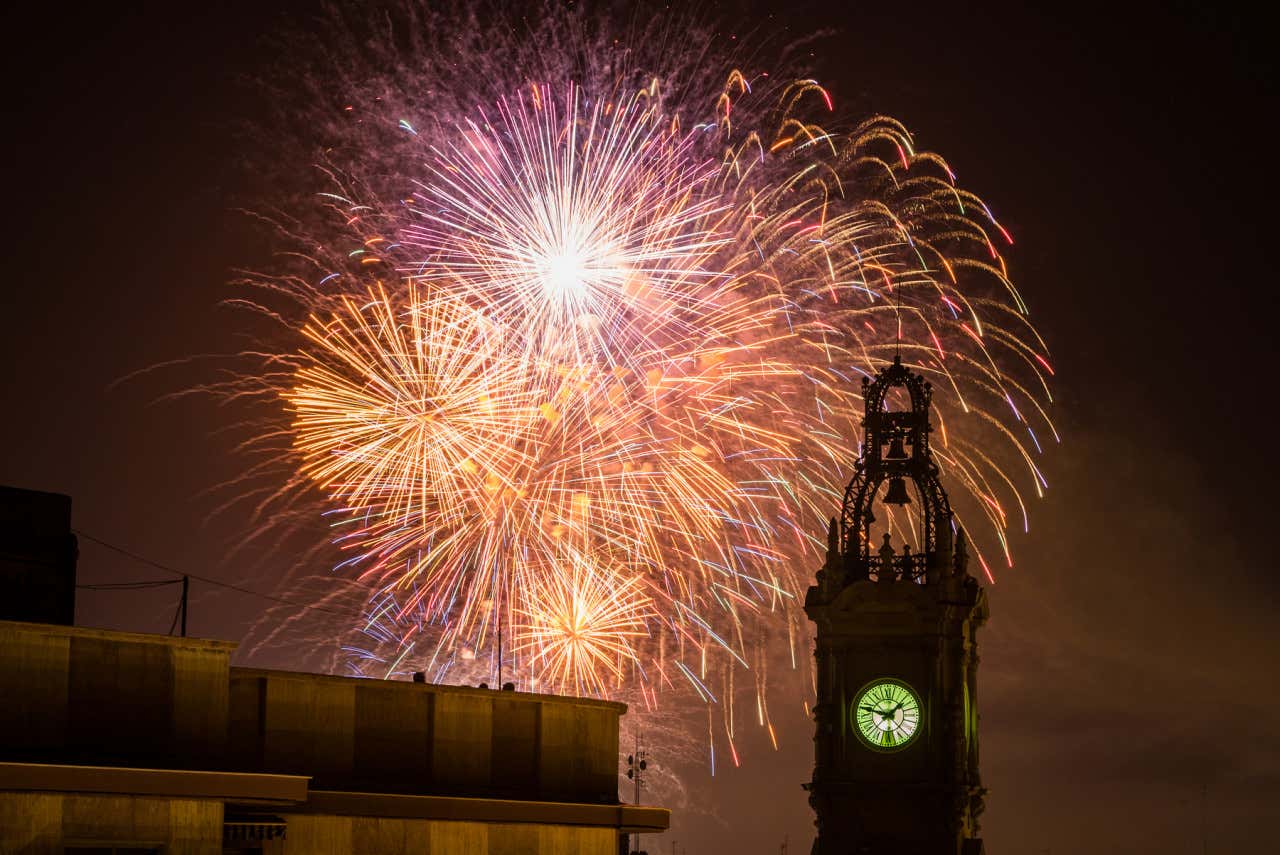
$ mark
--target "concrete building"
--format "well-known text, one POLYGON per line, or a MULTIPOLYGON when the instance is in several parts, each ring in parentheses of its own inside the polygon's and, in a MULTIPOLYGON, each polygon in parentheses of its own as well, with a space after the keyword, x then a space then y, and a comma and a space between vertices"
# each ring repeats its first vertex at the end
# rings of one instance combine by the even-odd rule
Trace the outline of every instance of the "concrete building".
POLYGON ((527 853, 531 855, 616 855, 627 832, 663 832, 670 822, 667 809, 623 805, 618 802, 619 720, 626 706, 605 701, 405 682, 390 682, 230 667, 233 643, 8 620, 0 626, 0 853, 163 853, 167 855, 407 853, 527 853))
POLYGON ((75 571, 78 554, 77 541, 70 528, 71 500, 65 495, 0 486, 0 620, 15 619, 67 624, 74 623, 75 593, 75 571))

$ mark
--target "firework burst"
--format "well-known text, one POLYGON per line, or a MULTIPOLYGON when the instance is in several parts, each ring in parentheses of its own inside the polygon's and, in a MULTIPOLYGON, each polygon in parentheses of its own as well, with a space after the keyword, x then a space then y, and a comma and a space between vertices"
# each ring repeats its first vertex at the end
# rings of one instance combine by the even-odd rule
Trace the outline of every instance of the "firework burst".
POLYGON ((652 601, 641 591, 641 580, 636 576, 624 577, 598 569, 584 555, 569 556, 569 566, 530 576, 531 586, 513 605, 515 639, 514 654, 527 656, 531 667, 552 685, 570 688, 577 694, 606 694, 609 681, 620 682, 637 662, 635 642, 648 636, 647 625, 653 618, 652 601))
MULTIPOLYGON (((1011 240, 980 198, 961 188, 942 157, 919 150, 901 123, 877 116, 839 133, 818 124, 833 111, 830 95, 814 81, 735 71, 729 53, 625 50, 585 13, 552 12, 526 39, 503 35, 473 58, 480 74, 460 76, 452 47, 417 45, 390 71, 352 59, 337 73, 341 100, 318 99, 329 219, 293 227, 311 248, 305 267, 257 283, 306 307, 305 346, 278 358, 298 367, 270 388, 290 408, 291 459, 330 502, 344 564, 371 592, 367 632, 390 651, 358 654, 395 672, 428 663, 439 680, 508 633, 519 679, 579 692, 610 695, 623 686, 653 704, 657 690, 683 685, 705 700, 734 693, 731 668, 751 666, 761 695, 770 638, 785 635, 795 664, 797 603, 858 446, 859 378, 900 354, 933 381, 941 436, 935 452, 969 522, 1010 563, 1004 533, 1045 483, 1034 461, 1047 418, 1049 361, 999 253, 1011 240)), ((477 23, 452 21, 436 30, 457 33, 477 23)), ((909 533, 913 520, 900 514, 891 524, 909 533)))

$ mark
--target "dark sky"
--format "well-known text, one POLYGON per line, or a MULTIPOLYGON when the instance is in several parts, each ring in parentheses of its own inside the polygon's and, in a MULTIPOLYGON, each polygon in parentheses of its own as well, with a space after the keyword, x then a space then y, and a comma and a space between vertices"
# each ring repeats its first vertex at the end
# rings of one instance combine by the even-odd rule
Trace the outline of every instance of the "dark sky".
MULTIPOLYGON (((990 852, 1199 853, 1205 832, 1209 851, 1274 851, 1274 812, 1280 798, 1280 659, 1274 620, 1280 594, 1273 529, 1276 281, 1269 260, 1274 239, 1273 53, 1260 23, 1238 12, 1047 5, 1043 8, 787 3, 742 18, 769 31, 835 30, 819 49, 822 77, 840 102, 902 118, 924 148, 944 153, 964 185, 982 194, 1019 241, 1008 258, 1059 369, 1055 413, 1064 441, 1044 462, 1052 490, 1033 508, 1032 533, 1014 538, 1017 563, 991 591, 993 619, 982 639, 983 772, 991 793, 983 823, 990 852)), ((194 354, 235 350, 238 318, 216 307, 234 267, 257 262, 261 248, 232 206, 245 195, 233 127, 245 118, 243 80, 271 61, 261 35, 285 24, 290 14, 242 3, 104 8, 85 17, 53 4, 6 15, 5 220, 10 249, 3 305, 0 483, 72 494, 76 527, 176 567, 269 591, 285 569, 231 550, 252 522, 245 507, 215 514, 222 497, 207 490, 240 471, 225 429, 239 414, 200 398, 156 402, 164 393, 204 378, 198 365, 111 386, 133 370, 194 354)), ((807 851, 810 816, 798 783, 808 778, 812 744, 800 715, 784 725, 778 754, 748 743, 745 767, 686 779, 690 805, 655 852, 676 840, 691 851, 773 852, 787 834, 794 852, 807 851)), ((168 595, 82 593, 80 623, 164 633, 172 615, 168 595)), ((196 586, 192 634, 240 640, 264 612, 261 600, 196 586)), ((154 574, 88 542, 82 542, 81 581, 120 581, 154 574)), ((284 666, 262 647, 238 661, 284 666)))

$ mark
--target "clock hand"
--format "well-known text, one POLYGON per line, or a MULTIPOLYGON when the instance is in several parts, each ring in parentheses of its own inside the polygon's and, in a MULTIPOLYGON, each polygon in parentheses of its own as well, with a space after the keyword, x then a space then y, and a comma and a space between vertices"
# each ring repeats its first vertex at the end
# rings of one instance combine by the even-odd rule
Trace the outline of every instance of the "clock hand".
POLYGON ((872 709, 865 707, 862 708, 867 709, 879 715, 883 721, 887 723, 895 720, 896 714, 902 707, 903 703, 898 703, 894 708, 888 711, 884 711, 879 709, 872 709))

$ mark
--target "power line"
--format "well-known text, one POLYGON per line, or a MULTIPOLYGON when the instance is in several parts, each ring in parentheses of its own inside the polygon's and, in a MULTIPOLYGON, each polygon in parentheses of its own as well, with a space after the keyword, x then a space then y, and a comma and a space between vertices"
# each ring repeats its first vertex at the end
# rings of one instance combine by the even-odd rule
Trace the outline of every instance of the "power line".
MULTIPOLYGON (((345 618, 351 615, 330 609, 264 593, 197 574, 183 571, 150 559, 86 533, 83 530, 72 528, 77 535, 138 562, 180 577, 186 576, 213 586, 236 591, 240 593, 311 611, 317 611, 345 618)), ((157 580, 116 583, 105 583, 101 585, 85 585, 76 587, 94 590, 127 590, 182 583, 182 578, 172 580, 157 580)))
POLYGON ((146 580, 131 582, 84 584, 76 584, 76 589, 95 590, 139 590, 181 584, 181 579, 172 580, 146 580))

